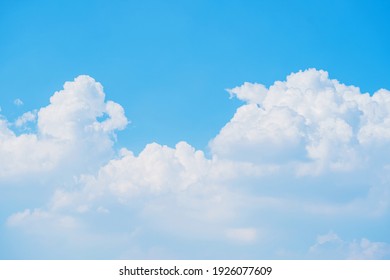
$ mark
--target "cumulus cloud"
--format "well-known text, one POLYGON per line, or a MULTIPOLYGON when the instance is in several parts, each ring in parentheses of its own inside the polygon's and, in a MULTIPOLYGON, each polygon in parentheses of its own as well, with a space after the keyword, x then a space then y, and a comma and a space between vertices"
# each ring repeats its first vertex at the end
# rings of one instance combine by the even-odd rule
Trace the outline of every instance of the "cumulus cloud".
POLYGON ((256 83, 252 83, 246 82, 241 86, 239 86, 232 89, 226 89, 229 93, 231 98, 235 97, 249 104, 258 104, 262 103, 266 96, 268 90, 267 89, 264 85, 256 83))
POLYGON ((36 122, 37 130, 33 133, 23 133, 19 135, 12 131, 7 120, 0 120, 0 179, 12 179, 22 174, 34 174, 38 172, 50 172, 54 170, 70 175, 67 170, 76 175, 86 171, 91 167, 95 167, 110 159, 113 153, 112 147, 113 143, 112 137, 116 130, 124 129, 128 121, 124 114, 123 108, 118 104, 111 101, 106 102, 102 85, 88 76, 79 76, 73 81, 64 83, 64 89, 55 93, 50 99, 50 104, 38 110, 26 112, 15 121, 15 127, 21 127, 36 122), (99 117, 107 116, 103 121, 99 121, 99 117))
POLYGON ((157 225, 163 231, 181 235, 201 236, 223 234, 225 223, 229 223, 236 215, 234 211, 242 202, 238 200, 238 196, 226 188, 226 182, 238 176, 238 172, 242 170, 241 174, 256 172, 247 164, 232 165, 232 163, 207 159, 202 151, 196 150, 186 142, 179 142, 174 149, 154 143, 148 144, 142 152, 137 156, 126 149, 122 149, 118 158, 110 161, 99 169, 96 175, 83 175, 78 178, 75 190, 57 190, 48 205, 48 212, 81 214, 85 212, 113 213, 112 202, 119 205, 124 213, 128 211, 127 207, 131 205, 138 205, 131 215, 143 216, 144 222, 157 225), (238 169, 225 177, 220 177, 221 172, 225 173, 234 168, 238 169), (192 232, 187 232, 190 227, 192 232), (106 202, 111 200, 111 204, 106 202))
MULTIPOLYGON (((127 247, 129 240, 144 240, 139 236, 152 232, 174 244, 182 242, 213 242, 209 251, 218 252, 219 245, 224 248, 251 244, 253 251, 248 251, 247 257, 278 258, 278 253, 299 246, 298 253, 287 255, 290 258, 388 258, 388 240, 370 241, 376 239, 361 233, 346 241, 333 232, 318 237, 314 245, 301 240, 313 240, 318 232, 325 232, 332 228, 345 232, 350 224, 379 230, 390 213, 390 195, 388 171, 390 108, 390 92, 383 89, 372 94, 362 93, 358 87, 345 85, 329 77, 326 71, 310 69, 290 74, 285 81, 278 81, 268 88, 260 84, 245 83, 228 91, 230 95, 244 101, 232 118, 210 142, 210 157, 183 141, 172 147, 150 142, 137 156, 125 147, 116 152, 112 148, 115 131, 125 128, 128 122, 122 107, 111 101, 106 101, 102 86, 88 76, 80 76, 52 96, 49 105, 34 112, 27 112, 18 119, 20 126, 33 122, 37 127, 37 133, 16 135, 6 120, 0 120, 0 177, 15 176, 27 171, 35 173, 66 169, 73 180, 56 188, 46 205, 34 210, 24 210, 9 217, 8 226, 28 231, 33 224, 60 229, 60 225, 75 225, 66 229, 77 232, 81 227, 92 234, 98 230, 108 240, 110 235, 121 236, 121 247, 127 247)), ((141 250, 153 250, 145 245, 141 250)), ((197 248, 190 248, 189 252, 195 253, 197 248)))
POLYGON ((218 135, 211 141, 210 146, 213 153, 221 157, 243 161, 272 162, 281 164, 300 163, 295 165, 297 174, 307 174, 320 173, 326 171, 342 171, 354 169, 363 164, 370 154, 368 150, 374 145, 383 145, 390 141, 389 128, 390 92, 383 89, 376 92, 371 96, 367 93, 361 93, 358 87, 347 86, 333 79, 329 79, 327 72, 320 70, 310 69, 289 75, 286 81, 275 82, 268 90, 263 85, 246 83, 228 91, 233 95, 247 103, 238 109, 233 118, 223 127, 218 135))
POLYGON ((113 159, 100 169, 96 176, 82 176, 81 179, 83 185, 92 189, 105 189, 115 193, 123 199, 129 197, 138 195, 139 193, 156 195, 171 192, 176 193, 192 189, 204 189, 206 184, 207 189, 211 189, 213 185, 220 184, 246 174, 254 176, 257 174, 272 173, 273 167, 258 167, 248 163, 237 163, 216 159, 207 159, 202 151, 197 150, 187 143, 182 140, 173 148, 155 143, 147 144, 142 152, 137 156, 127 149, 121 149, 119 159, 113 159))
POLYGON ((118 160, 114 160, 100 170, 96 180, 86 183, 93 185, 104 185, 116 193, 131 195, 135 195, 139 192, 158 193, 169 191, 177 191, 184 190, 197 183, 200 178, 207 172, 210 165, 209 161, 205 158, 203 152, 197 151, 185 142, 181 142, 177 144, 175 149, 164 146, 154 143, 148 144, 142 152, 136 158, 131 151, 122 150, 123 157, 118 160), (115 181, 111 180, 115 177, 115 181), (132 172, 127 171, 132 170, 132 172))
POLYGON ((43 136, 63 140, 67 140, 78 139, 101 130, 105 132, 111 132, 118 129, 123 129, 127 124, 127 119, 124 115, 124 110, 120 105, 111 101, 105 102, 105 96, 102 85, 90 77, 83 75, 78 77, 72 82, 65 82, 63 90, 55 93, 50 99, 50 105, 40 109, 38 113, 38 126, 39 130, 43 136), (108 117, 106 121, 100 122, 96 118, 104 116, 105 113, 108 117))

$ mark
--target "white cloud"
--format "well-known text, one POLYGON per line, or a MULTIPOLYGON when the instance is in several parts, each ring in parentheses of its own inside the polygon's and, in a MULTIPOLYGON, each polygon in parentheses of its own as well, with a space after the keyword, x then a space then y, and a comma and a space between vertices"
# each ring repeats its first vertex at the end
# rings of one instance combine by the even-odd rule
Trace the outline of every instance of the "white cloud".
POLYGON ((64 89, 55 93, 50 99, 50 104, 36 111, 26 112, 16 120, 15 124, 18 128, 25 125, 29 122, 37 121, 37 131, 33 133, 24 133, 17 136, 9 127, 9 123, 5 120, 0 120, 0 171, 0 179, 13 179, 22 175, 34 174, 46 172, 57 172, 66 176, 77 175, 87 171, 92 171, 110 158, 114 152, 112 148, 113 144, 112 137, 116 130, 124 129, 127 123, 123 108, 118 104, 111 101, 105 102, 105 96, 102 86, 89 76, 79 76, 74 81, 65 83, 64 89), (107 118, 99 123, 98 118, 106 114, 107 118))
POLYGON ((330 232, 327 234, 318 236, 317 239, 317 244, 320 245, 324 244, 328 242, 338 242, 336 243, 342 242, 340 238, 334 232, 330 232))
POLYGON ((30 111, 23 114, 22 116, 18 117, 16 121, 15 122, 15 126, 20 127, 21 127, 27 123, 30 122, 35 122, 37 117, 37 112, 36 110, 34 111, 30 111))
POLYGON ((253 228, 231 228, 233 229, 228 229, 226 233, 227 237, 233 241, 245 243, 252 243, 256 241, 257 237, 257 230, 253 228))
POLYGON ((100 169, 96 177, 85 177, 82 179, 84 184, 92 189, 102 189, 106 188, 121 197, 133 196, 139 193, 155 194, 162 193, 169 191, 177 191, 184 190, 197 183, 200 178, 207 172, 211 162, 205 158, 203 152, 197 151, 185 142, 181 142, 177 144, 175 149, 164 146, 154 143, 148 144, 142 152, 136 158, 131 151, 126 150, 122 150, 122 157, 111 161, 100 169))
POLYGON ((363 238, 359 240, 360 241, 355 240, 350 244, 349 245, 349 250, 348 259, 376 259, 389 258, 390 256, 390 245, 386 243, 382 242, 372 242, 365 238, 363 238))
POLYGON ((24 104, 22 100, 18 98, 14 100, 14 104, 17 106, 22 106, 24 104))
POLYGON ((8 178, 13 179, 17 179, 20 174, 28 174, 48 171, 54 168, 60 157, 61 152, 60 148, 55 143, 44 140, 39 140, 37 134, 24 134, 17 136, 9 129, 7 123, 4 121, 0 121, 0 167, 1 165, 0 174, 0 179, 8 178))
POLYGON ((212 152, 222 158, 255 162, 272 162, 282 164, 296 163, 296 174, 307 174, 320 173, 327 170, 334 171, 339 171, 355 169, 370 155, 366 148, 371 144, 375 145, 388 143, 390 139, 389 129, 390 119, 390 96, 389 91, 382 89, 372 95, 362 94, 358 88, 353 86, 347 86, 329 78, 327 72, 311 69, 290 74, 284 82, 278 81, 268 89, 258 84, 246 83, 240 87, 228 91, 247 103, 239 108, 233 117, 210 143, 212 152))
POLYGON ((69 140, 82 138, 84 136, 88 136, 94 133, 97 127, 105 127, 104 132, 110 132, 119 129, 123 129, 127 123, 123 108, 118 104, 111 101, 104 102, 105 96, 102 85, 90 77, 83 75, 78 77, 72 82, 65 82, 63 90, 55 93, 50 99, 50 105, 40 109, 38 113, 38 127, 40 132, 46 137, 50 137, 61 140, 69 140), (96 119, 101 116, 108 114, 108 119, 100 123, 96 119))
POLYGON ((45 230, 49 228, 59 230, 67 230, 76 228, 79 226, 75 218, 68 216, 59 216, 49 212, 38 209, 32 210, 27 209, 21 212, 14 214, 7 219, 7 224, 12 227, 20 226, 28 228, 31 233, 32 229, 35 233, 42 234, 45 230))
MULTIPOLYGON (((329 228, 327 221, 336 229, 347 230, 348 223, 370 223, 380 220, 384 223, 390 209, 390 199, 387 155, 390 155, 388 130, 390 123, 390 93, 383 89, 371 95, 362 93, 357 87, 344 85, 336 80, 329 79, 327 72, 311 69, 289 75, 286 81, 277 81, 268 90, 264 85, 247 83, 229 90, 230 94, 245 102, 214 139, 210 141, 211 157, 207 158, 203 151, 194 149, 188 142, 178 142, 174 148, 154 143, 149 144, 137 155, 125 148, 115 154, 112 139, 116 130, 124 129, 128 122, 122 107, 111 101, 106 101, 102 86, 87 76, 80 76, 52 96, 49 105, 36 112, 37 133, 16 135, 5 120, 0 120, 0 178, 15 177, 29 172, 36 174, 52 172, 71 178, 67 184, 58 184, 61 180, 53 181, 56 189, 47 204, 36 210, 28 210, 12 215, 8 221, 9 226, 28 231, 33 224, 60 230, 61 220, 73 221, 76 226, 68 230, 88 229, 91 233, 98 228, 109 241, 110 234, 127 236, 120 242, 127 242, 128 231, 151 232, 181 240, 212 240, 232 244, 262 244, 271 252, 287 250, 293 242, 302 243, 302 235, 312 238, 319 231, 310 225, 315 224, 317 228, 329 228), (99 225, 100 220, 113 226, 99 225), (131 231, 123 226, 132 225, 131 231)), ((335 233, 319 236, 307 256, 317 258, 381 258, 387 254, 386 243, 372 242, 360 235, 351 241, 344 241, 335 233)), ((20 116, 20 126, 34 120, 34 112, 20 116)))
MULTIPOLYGON (((147 145, 143 151, 137 156, 123 148, 120 157, 112 160, 100 168, 96 176, 84 175, 80 177, 78 183, 79 187, 72 191, 58 190, 49 204, 49 211, 68 213, 80 208, 87 209, 99 209, 98 213, 103 213, 100 209, 105 209, 111 213, 107 200, 113 199, 118 204, 125 208, 131 205, 136 205, 135 214, 143 216, 145 224, 158 225, 160 230, 183 236, 189 235, 194 236, 215 236, 217 232, 222 233, 226 224, 236 215, 234 211, 240 202, 235 201, 234 194, 228 191, 224 183, 238 175, 233 172, 224 178, 220 178, 220 172, 232 169, 236 166, 229 166, 229 163, 206 159, 203 152, 196 150, 185 142, 179 142, 174 149, 154 143, 147 145), (187 232, 191 228, 191 233, 187 232)), ((236 169, 251 172, 250 165, 237 165, 236 169)))
POLYGON ((108 118, 102 122, 95 121, 93 124, 94 129, 98 131, 98 130, 102 130, 104 132, 110 132, 118 129, 121 130, 125 128, 128 123, 128 121, 126 117, 125 116, 123 108, 118 104, 114 102, 110 101, 108 101, 105 107, 105 111, 108 116, 108 118))
POLYGON ((229 95, 230 93, 230 98, 236 97, 241 100, 246 102, 249 104, 253 103, 256 104, 261 104, 265 98, 268 90, 267 89, 264 85, 255 83, 251 83, 245 82, 242 86, 236 87, 232 89, 228 89, 229 95))
POLYGON ((336 234, 334 232, 330 232, 327 234, 318 236, 317 241, 314 245, 310 247, 309 252, 309 256, 314 258, 323 259, 385 259, 390 257, 390 244, 382 242, 373 242, 365 238, 362 238, 359 240, 346 241, 342 239, 336 234))

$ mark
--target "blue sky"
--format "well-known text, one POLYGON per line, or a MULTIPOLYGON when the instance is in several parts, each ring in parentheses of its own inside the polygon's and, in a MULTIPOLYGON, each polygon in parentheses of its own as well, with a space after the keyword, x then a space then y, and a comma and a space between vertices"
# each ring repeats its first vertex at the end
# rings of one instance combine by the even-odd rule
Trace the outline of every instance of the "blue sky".
POLYGON ((0 178, 1 258, 353 258, 389 258, 389 196, 386 155, 388 148, 387 121, 389 102, 383 89, 390 89, 389 24, 387 17, 390 6, 387 1, 225 1, 48 1, 1 1, 0 6, 0 138, 0 178), (360 98, 365 92, 374 97, 360 98))
POLYGON ((389 66, 388 49, 389 43, 387 13, 389 7, 386 1, 334 1, 320 2, 236 1, 215 2, 205 1, 118 1, 114 4, 103 1, 61 1, 57 3, 50 1, 1 1, 1 93, 1 101, 4 114, 10 117, 15 111, 11 104, 18 97, 25 101, 25 109, 30 110, 46 104, 49 96, 61 87, 64 81, 70 80, 81 74, 88 74, 103 84, 110 97, 125 107, 133 124, 123 136, 133 148, 139 150, 148 142, 155 141, 172 145, 181 140, 190 140, 196 147, 204 148, 209 140, 231 116, 237 104, 227 99, 224 89, 239 85, 246 81, 263 83, 268 86, 292 72, 313 67, 326 70, 343 82, 361 87, 363 92, 372 92, 382 87, 390 88, 386 70, 389 66))

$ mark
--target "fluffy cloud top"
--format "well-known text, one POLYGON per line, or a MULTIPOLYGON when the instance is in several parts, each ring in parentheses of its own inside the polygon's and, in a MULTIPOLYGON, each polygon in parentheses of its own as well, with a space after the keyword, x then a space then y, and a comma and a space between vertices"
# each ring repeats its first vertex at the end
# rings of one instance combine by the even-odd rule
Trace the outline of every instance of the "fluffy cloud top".
POLYGON ((55 169, 62 169, 66 174, 66 168, 70 168, 75 174, 89 170, 81 166, 95 166, 109 159, 112 154, 112 137, 114 132, 125 128, 128 122, 123 109, 120 105, 111 101, 105 102, 105 96, 102 85, 89 76, 79 76, 73 81, 64 83, 64 89, 55 93, 50 99, 50 104, 37 111, 27 112, 16 120, 15 126, 20 127, 30 123, 37 123, 36 133, 23 133, 19 135, 10 129, 11 124, 4 120, 0 120, 0 179, 11 179, 24 174, 34 174, 38 172, 49 172, 55 169), (76 168, 70 167, 75 164, 76 168), (98 120, 104 118, 103 122, 98 120))
POLYGON ((124 129, 127 123, 123 108, 118 104, 111 101, 105 102, 105 96, 102 85, 90 77, 83 75, 78 77, 72 82, 65 82, 63 90, 55 93, 50 99, 50 105, 39 110, 38 115, 38 125, 39 131, 44 137, 65 140, 69 140, 82 138, 96 132, 111 132, 117 129, 124 129), (103 116, 106 115, 107 119, 101 122, 96 119, 103 116))
MULTIPOLYGON (((16 135, 6 120, 0 120, 0 179, 27 173, 67 171, 73 181, 53 190, 54 195, 35 210, 24 210, 9 216, 8 228, 34 232, 36 238, 47 235, 46 227, 54 235, 56 231, 73 232, 72 237, 81 230, 85 240, 110 240, 110 236, 121 236, 112 256, 118 257, 125 246, 130 251, 153 251, 149 241, 162 239, 179 247, 180 242, 201 243, 210 249, 197 254, 200 258, 237 257, 232 249, 231 254, 218 253, 218 248, 239 248, 243 258, 389 258, 388 239, 380 240, 373 232, 386 226, 390 212, 390 196, 387 155, 390 138, 390 92, 383 89, 371 95, 329 78, 327 72, 310 69, 289 75, 285 81, 277 81, 267 89, 264 85, 247 83, 229 90, 230 95, 244 101, 232 118, 210 142, 211 158, 185 142, 179 142, 174 148, 155 143, 147 144, 142 152, 137 155, 125 148, 115 153, 112 147, 112 137, 116 130, 124 129, 128 122, 122 107, 111 101, 106 101, 102 86, 87 76, 80 76, 52 96, 49 105, 34 112, 25 113, 14 124, 20 126, 37 121, 37 133, 16 135), (332 229, 341 232, 342 240, 337 234, 319 235, 332 229), (352 228, 365 228, 361 232, 348 230, 352 228), (140 249, 134 243, 144 244, 140 249)), ((197 248, 192 247, 183 255, 174 250, 166 253, 170 256, 190 258, 196 256, 197 248)), ((162 251, 170 247, 161 241, 162 251)))
POLYGON ((390 141, 389 129, 390 117, 390 92, 383 89, 376 92, 371 96, 367 93, 363 94, 357 87, 344 85, 337 81, 329 78, 327 72, 320 70, 311 69, 289 75, 286 81, 277 81, 267 90, 263 85, 246 83, 241 86, 229 90, 230 94, 247 103, 240 107, 231 120, 210 143, 213 154, 234 160, 258 162, 270 162, 285 164, 298 161, 302 164, 297 166, 297 173, 312 174, 328 170, 335 171, 349 170, 355 168, 371 156, 371 149, 376 145, 384 145, 390 141))

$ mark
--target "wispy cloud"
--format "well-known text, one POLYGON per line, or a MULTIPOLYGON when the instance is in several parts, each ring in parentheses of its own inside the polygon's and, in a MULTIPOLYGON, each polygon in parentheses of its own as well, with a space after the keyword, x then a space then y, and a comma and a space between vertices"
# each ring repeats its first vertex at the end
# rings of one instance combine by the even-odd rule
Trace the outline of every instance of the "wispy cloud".
POLYGON ((24 104, 22 100, 18 98, 14 100, 14 104, 17 106, 22 106, 24 104))

